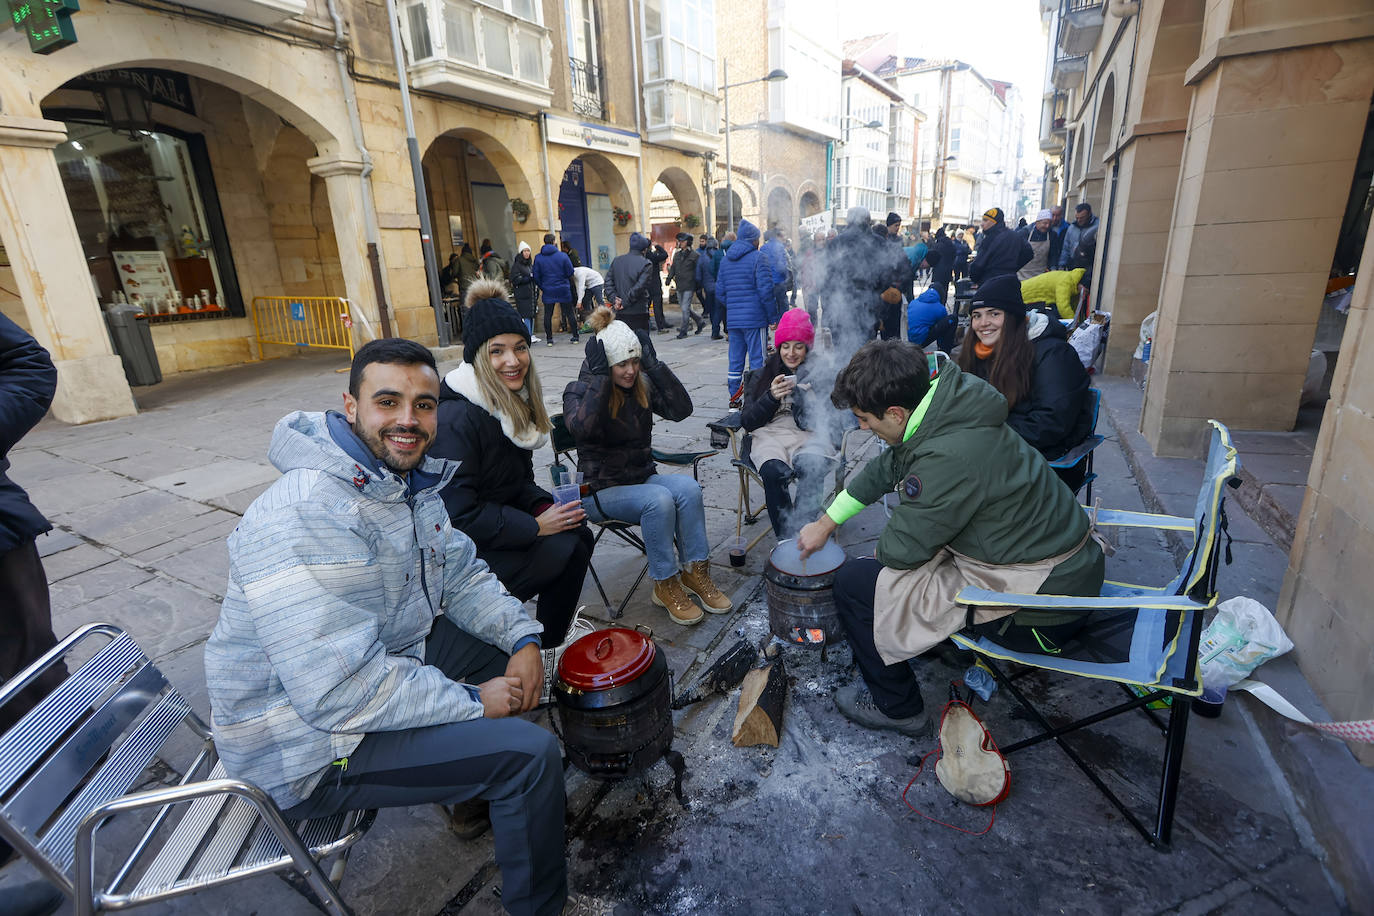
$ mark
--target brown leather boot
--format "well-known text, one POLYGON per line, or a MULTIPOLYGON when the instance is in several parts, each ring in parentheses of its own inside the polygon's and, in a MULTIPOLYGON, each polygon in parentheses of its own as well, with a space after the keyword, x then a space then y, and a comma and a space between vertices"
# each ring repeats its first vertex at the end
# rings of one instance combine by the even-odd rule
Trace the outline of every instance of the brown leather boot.
POLYGON ((681 573, 680 578, 683 588, 695 595, 702 602, 702 606, 708 613, 719 614, 727 613, 733 609, 732 602, 717 587, 710 578, 708 562, 704 560, 692 563, 688 570, 681 573))
POLYGON ((656 581, 652 596, 653 603, 668 610, 669 615, 674 622, 684 625, 693 625, 699 623, 704 619, 704 615, 683 589, 678 575, 668 579, 656 581))

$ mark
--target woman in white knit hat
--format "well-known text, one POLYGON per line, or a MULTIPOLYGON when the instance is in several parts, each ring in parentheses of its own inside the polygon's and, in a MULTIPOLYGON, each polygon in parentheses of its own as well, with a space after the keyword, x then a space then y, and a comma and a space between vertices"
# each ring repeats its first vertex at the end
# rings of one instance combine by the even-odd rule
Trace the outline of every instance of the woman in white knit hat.
POLYGON ((651 450, 653 414, 678 422, 692 414, 691 397, 669 367, 658 360, 646 331, 635 332, 605 306, 597 308, 588 321, 595 335, 587 344, 579 377, 565 388, 563 400, 565 422, 578 445, 579 467, 592 494, 581 503, 591 521, 614 519, 641 526, 654 587, 652 601, 667 609, 674 622, 690 626, 703 620, 703 612, 727 613, 733 605, 711 580, 707 560, 709 550, 701 488, 690 475, 657 473, 651 450), (696 595, 703 607, 699 609, 688 595, 696 595))

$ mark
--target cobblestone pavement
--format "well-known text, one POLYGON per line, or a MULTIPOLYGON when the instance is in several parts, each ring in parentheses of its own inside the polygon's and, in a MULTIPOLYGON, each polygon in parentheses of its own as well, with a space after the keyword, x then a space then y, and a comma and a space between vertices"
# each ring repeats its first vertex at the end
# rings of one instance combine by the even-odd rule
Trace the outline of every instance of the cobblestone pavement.
MULTIPOLYGON (((599 782, 569 770, 569 855, 573 888, 619 904, 618 913, 885 913, 997 908, 1004 912, 1223 913, 1340 912, 1345 900, 1322 866, 1322 854, 1243 706, 1233 702, 1219 720, 1192 720, 1172 852, 1149 849, 1056 748, 1046 745, 1013 756, 1013 790, 987 836, 969 836, 921 819, 902 802, 901 792, 916 771, 908 758, 934 745, 856 729, 834 711, 830 693, 856 676, 843 646, 820 653, 787 650, 792 683, 781 748, 739 749, 729 743, 735 698, 709 700, 675 715, 675 745, 689 761, 685 808, 674 799, 666 766, 621 782, 599 782)), ((12 452, 13 474, 57 528, 39 541, 51 585, 55 629, 61 634, 86 621, 110 620, 131 630, 202 714, 207 713, 201 647, 215 621, 227 576, 226 538, 249 503, 278 475, 264 457, 273 424, 290 410, 337 408, 347 378, 336 354, 303 354, 226 370, 189 374, 137 392, 140 415, 78 428, 46 420, 12 452)), ((342 893, 362 914, 500 912, 490 836, 464 843, 448 833, 434 808, 386 810, 351 858, 342 893)), ((735 531, 736 476, 723 454, 702 464, 714 576, 741 610, 687 629, 673 625, 640 587, 620 623, 651 625, 680 684, 740 634, 758 643, 768 630, 759 577, 773 538, 766 536, 739 570, 726 565, 721 547, 735 531)), ((706 447, 705 421, 725 414, 725 344, 703 335, 679 341, 656 335, 660 355, 679 373, 698 406, 693 418, 656 427, 656 446, 668 449, 706 447)), ((1084 754, 1105 767, 1111 784, 1148 808, 1158 780, 1147 758, 1157 745, 1141 720, 1117 720, 1079 741, 1084 754)), ((312 906, 284 880, 270 876, 146 912, 309 914, 312 906)), ((1276 592, 1284 556, 1262 535, 1242 529, 1235 568, 1222 573, 1226 594, 1276 592)), ((1173 559, 1152 534, 1128 532, 1108 566, 1109 578, 1167 581, 1173 559)), ((1098 452, 1098 492, 1105 506, 1143 508, 1136 483, 1114 437, 1098 452)), ((563 338, 534 350, 551 410, 559 410, 563 385, 576 374, 582 352, 563 338)), ((989 812, 959 807, 926 774, 907 796, 913 807, 942 820, 980 831, 989 812)), ((594 561, 615 602, 643 564, 639 555, 606 539, 594 561)), ((1004 745, 1029 731, 1022 715, 1001 695, 975 706, 1004 745)), ((937 709, 962 664, 935 658, 916 662, 930 704, 937 709)), ((870 549, 885 519, 874 506, 842 530, 840 541, 852 556, 870 549)), ((1056 708, 1105 688, 1036 681, 1029 689, 1056 708)), ((601 623, 607 615, 589 580, 582 596, 601 623)), ((538 474, 552 461, 547 448, 534 459, 538 474)), ((745 530, 752 536, 767 527, 766 517, 745 530)))

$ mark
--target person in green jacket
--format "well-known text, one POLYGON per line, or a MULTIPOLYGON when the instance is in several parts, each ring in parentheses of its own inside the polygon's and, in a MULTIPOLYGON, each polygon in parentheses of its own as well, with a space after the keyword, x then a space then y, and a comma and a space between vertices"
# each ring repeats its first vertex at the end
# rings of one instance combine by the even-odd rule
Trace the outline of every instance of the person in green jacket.
POLYGON ((899 499, 877 543, 876 558, 848 559, 836 573, 833 597, 864 682, 837 690, 835 702, 844 715, 861 725, 918 736, 930 726, 916 677, 907 662, 967 626, 1011 649, 1056 652, 1086 622, 1083 613, 963 607, 953 599, 965 585, 1007 592, 1098 596, 1105 576, 1101 547, 1089 537, 1088 518, 1042 456, 1006 425, 1007 402, 994 388, 940 355, 928 357, 920 348, 901 340, 872 341, 859 349, 836 380, 831 400, 890 446, 868 463, 817 520, 804 527, 796 539, 803 557, 819 549, 841 524, 889 492, 899 499))

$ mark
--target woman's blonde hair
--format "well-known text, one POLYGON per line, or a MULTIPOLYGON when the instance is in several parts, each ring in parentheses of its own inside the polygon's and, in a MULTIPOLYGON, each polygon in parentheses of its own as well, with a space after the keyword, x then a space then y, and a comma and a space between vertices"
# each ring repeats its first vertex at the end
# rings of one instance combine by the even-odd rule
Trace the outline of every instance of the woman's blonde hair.
MULTIPOLYGON (((522 390, 518 392, 509 389, 492 365, 488 349, 489 341, 484 341, 473 363, 474 375, 483 398, 498 412, 511 418, 512 431, 518 436, 527 436, 531 429, 547 434, 553 427, 543 404, 542 387, 531 355, 522 390)), ((469 305, 483 299, 509 299, 506 284, 500 280, 482 279, 473 282, 464 301, 469 305)))

